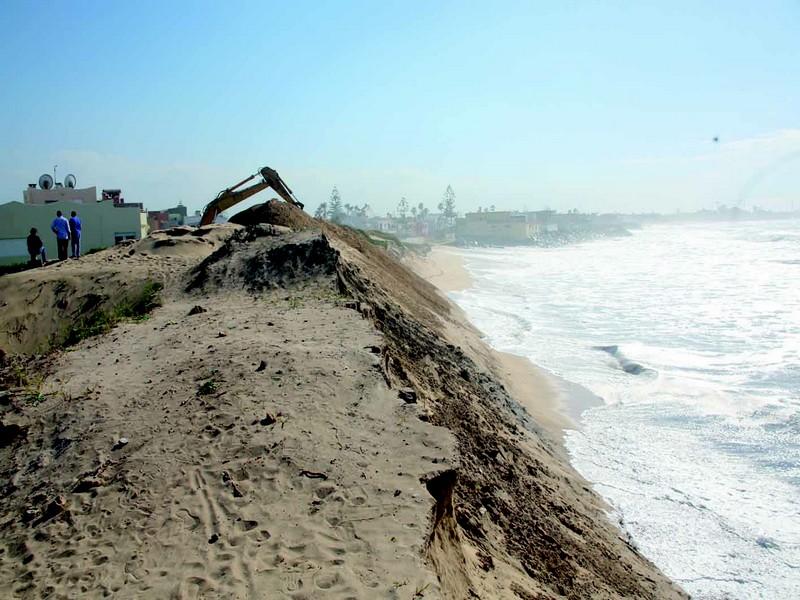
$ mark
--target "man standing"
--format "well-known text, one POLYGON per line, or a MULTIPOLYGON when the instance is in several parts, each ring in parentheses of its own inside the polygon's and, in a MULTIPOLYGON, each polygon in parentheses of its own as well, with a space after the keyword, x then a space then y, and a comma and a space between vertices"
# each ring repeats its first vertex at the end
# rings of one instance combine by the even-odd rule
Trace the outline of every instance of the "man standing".
POLYGON ((51 225, 51 229, 57 238, 58 260, 67 260, 68 247, 70 236, 70 228, 69 221, 65 218, 60 210, 57 210, 56 216, 51 225))
POLYGON ((71 252, 72 258, 80 258, 81 221, 77 215, 76 211, 71 211, 71 218, 69 219, 71 247, 71 252))

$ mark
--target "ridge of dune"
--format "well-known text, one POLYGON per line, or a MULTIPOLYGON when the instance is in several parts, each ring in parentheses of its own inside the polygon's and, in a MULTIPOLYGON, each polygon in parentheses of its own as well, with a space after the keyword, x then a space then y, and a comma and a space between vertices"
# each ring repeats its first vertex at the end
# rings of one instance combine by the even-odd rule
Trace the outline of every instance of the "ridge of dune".
POLYGON ((686 596, 626 541, 605 516, 603 504, 566 461, 552 423, 529 402, 527 411, 510 393, 499 363, 460 313, 438 290, 356 231, 313 220, 288 205, 271 201, 246 216, 239 225, 158 234, 135 245, 117 248, 63 266, 4 277, 0 346, 4 349, 1 469, 6 482, 0 506, 0 592, 9 597, 81 597, 286 598, 680 598, 686 596), (83 299, 89 292, 101 298, 90 310, 111 306, 129 289, 156 278, 163 287, 161 305, 145 320, 123 322, 108 333, 34 360, 28 354, 56 340, 63 324, 87 309, 83 299), (47 326, 36 330, 37 313, 47 326))

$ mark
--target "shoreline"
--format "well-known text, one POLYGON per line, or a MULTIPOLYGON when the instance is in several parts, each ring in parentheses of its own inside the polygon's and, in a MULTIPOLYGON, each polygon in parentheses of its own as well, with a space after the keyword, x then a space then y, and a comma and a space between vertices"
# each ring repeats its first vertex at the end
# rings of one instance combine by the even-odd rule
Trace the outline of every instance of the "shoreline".
POLYGON ((413 256, 406 261, 412 270, 418 275, 432 284, 445 294, 452 292, 462 291, 472 286, 473 280, 464 265, 462 249, 450 246, 433 246, 428 254, 423 257, 413 256))
MULTIPOLYGON (((13 388, 2 426, 15 436, 12 450, 1 455, 3 472, 17 474, 3 501, 5 551, 0 553, 0 590, 36 595, 43 587, 128 594, 193 595, 198 585, 223 597, 251 596, 254 589, 273 589, 289 596, 301 589, 296 567, 302 565, 304 593, 337 597, 395 596, 418 589, 432 598, 581 597, 588 588, 598 597, 685 598, 685 593, 623 539, 607 515, 607 506, 570 464, 561 433, 567 424, 553 380, 525 359, 495 352, 444 293, 352 230, 315 222, 287 204, 264 204, 263 228, 204 229, 203 237, 219 234, 220 252, 190 236, 175 235, 175 244, 162 245, 156 236, 50 270, 4 281, 21 312, 3 314, 16 324, 52 318, 54 330, 75 315, 51 308, 68 283, 70 298, 114 287, 101 273, 114 271, 127 286, 161 268, 165 290, 146 322, 122 322, 105 335, 89 336, 24 373, 39 395, 31 402, 29 388, 13 388), (102 563, 85 569, 98 547, 113 549, 102 563), (121 563, 137 579, 121 580, 121 563)), ((16 349, 45 343, 43 327, 19 328, 16 349)), ((13 362, 0 372, 0 385, 20 379, 13 362)), ((433 267, 440 281, 454 269, 433 267)), ((460 264, 461 253, 446 249, 450 260, 460 264)), ((470 285, 462 264, 460 285, 470 285)), ((83 320, 95 314, 77 307, 83 320)), ((108 311, 127 301, 116 297, 108 311)))
MULTIPOLYGON (((513 396, 537 422, 561 439, 565 430, 579 430, 581 414, 590 407, 602 404, 602 400, 589 390, 578 384, 565 379, 539 366, 526 357, 498 350, 485 341, 485 334, 470 323, 479 334, 489 352, 497 371, 513 396)), ((449 299, 449 294, 469 289, 473 284, 473 279, 465 266, 463 249, 447 246, 434 246, 426 256, 409 260, 409 266, 421 277, 433 285, 449 299)), ((465 314, 459 309, 464 319, 469 322, 465 314)))

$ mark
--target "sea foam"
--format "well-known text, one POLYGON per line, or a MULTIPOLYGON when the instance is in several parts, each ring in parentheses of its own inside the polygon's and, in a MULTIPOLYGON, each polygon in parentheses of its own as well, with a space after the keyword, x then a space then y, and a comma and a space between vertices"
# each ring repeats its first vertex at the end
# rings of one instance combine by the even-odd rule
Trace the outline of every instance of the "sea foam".
POLYGON ((580 384, 604 400, 583 413, 579 430, 567 432, 566 443, 575 466, 611 504, 614 514, 643 553, 697 598, 800 598, 800 278, 800 238, 797 221, 707 225, 669 225, 647 227, 628 238, 601 240, 563 248, 472 249, 463 252, 474 287, 452 295, 495 348, 527 357, 561 377, 580 384), (624 369, 623 359, 644 366, 642 371, 624 369), (597 349, 616 345, 614 353, 597 349))

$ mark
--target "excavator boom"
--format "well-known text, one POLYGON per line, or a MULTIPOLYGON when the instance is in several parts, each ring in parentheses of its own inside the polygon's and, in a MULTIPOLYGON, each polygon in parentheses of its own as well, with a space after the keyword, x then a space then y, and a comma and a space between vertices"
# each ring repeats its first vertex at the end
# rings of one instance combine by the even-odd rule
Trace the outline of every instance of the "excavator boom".
POLYGON ((268 187, 270 187, 285 201, 296 206, 302 210, 305 206, 295 198, 292 192, 275 170, 264 166, 257 174, 250 176, 231 187, 221 191, 214 200, 206 206, 200 222, 200 226, 210 225, 220 213, 268 187), (243 189, 236 189, 258 176, 261 176, 262 181, 243 189))

